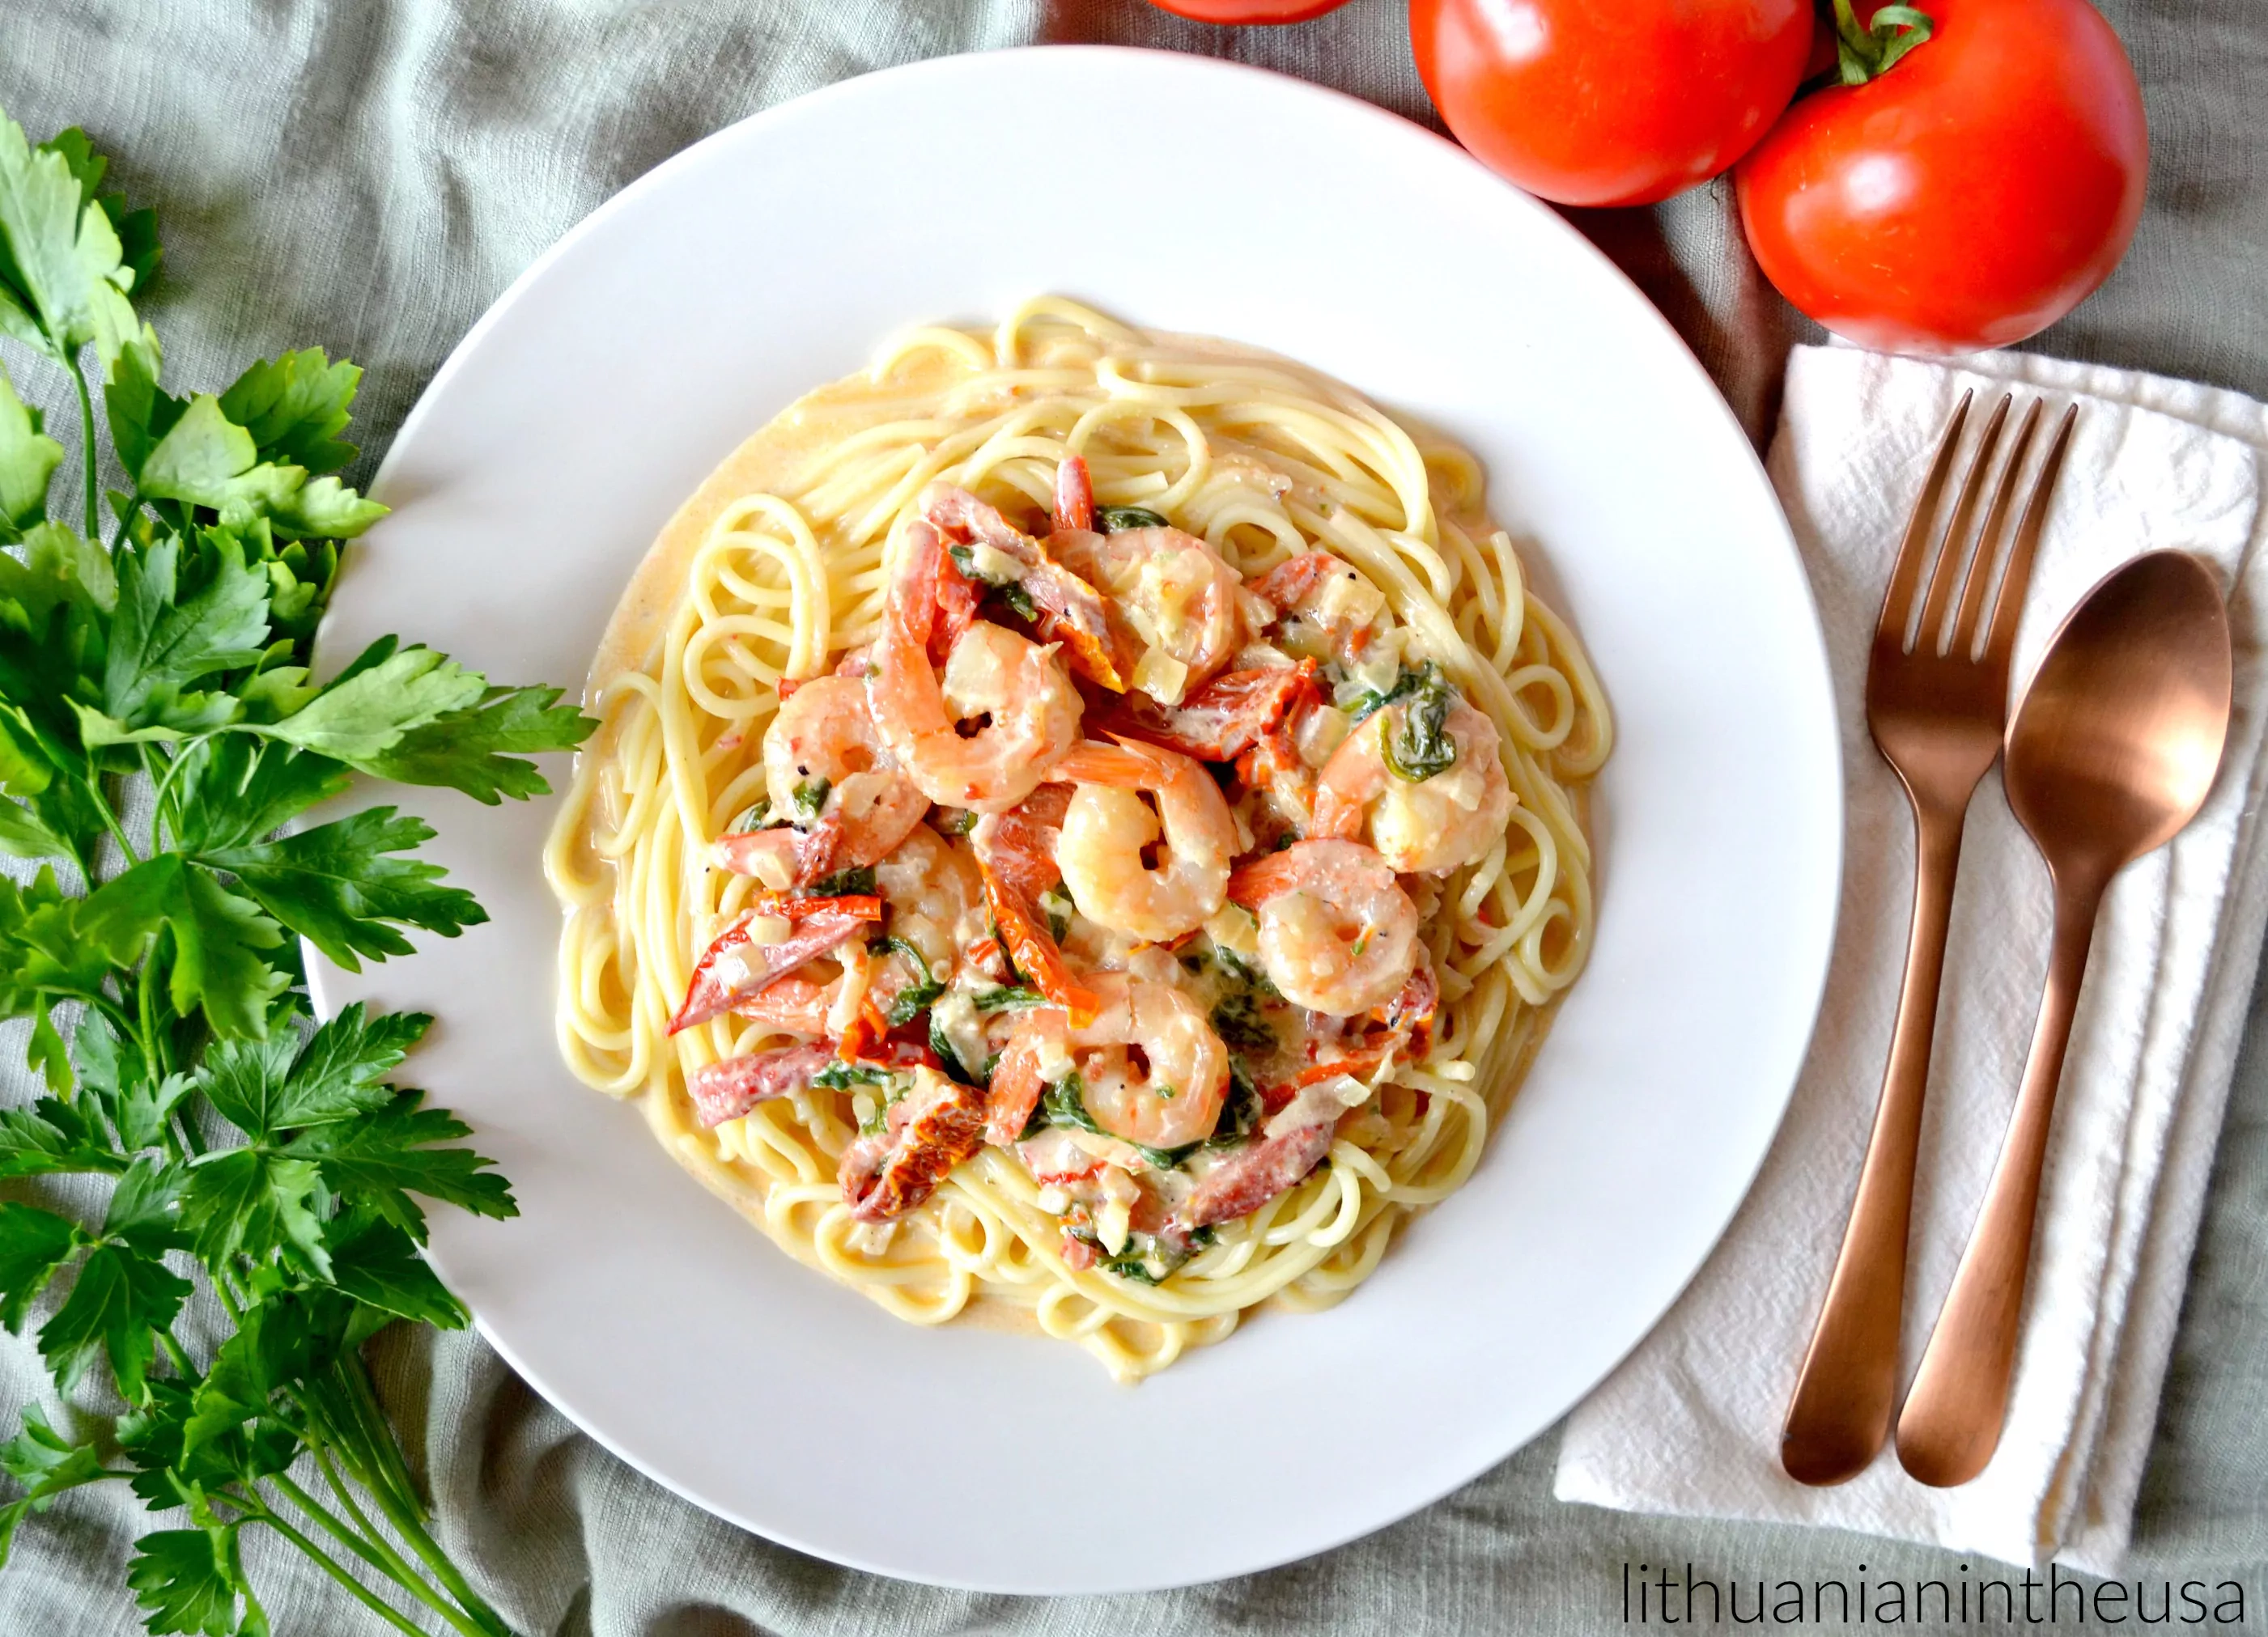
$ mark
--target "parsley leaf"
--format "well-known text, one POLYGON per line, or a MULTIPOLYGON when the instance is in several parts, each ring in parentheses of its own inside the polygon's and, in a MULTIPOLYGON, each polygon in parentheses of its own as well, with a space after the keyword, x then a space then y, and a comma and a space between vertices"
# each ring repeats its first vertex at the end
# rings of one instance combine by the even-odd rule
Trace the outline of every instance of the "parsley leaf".
POLYGON ((105 1237, 150 1255, 183 1247, 188 1241, 180 1227, 179 1208, 186 1177, 186 1167, 145 1156, 136 1158, 114 1191, 104 1216, 102 1231, 105 1237))
POLYGON ((17 1524, 31 1512, 46 1509, 58 1494, 111 1475, 105 1470, 99 1453, 92 1444, 76 1443, 56 1432, 37 1404, 26 1404, 22 1412, 22 1430, 0 1448, 0 1467, 26 1487, 26 1494, 0 1509, 0 1567, 4 1567, 17 1524))
POLYGON ((234 701, 222 694, 182 694, 184 686, 219 672, 249 666, 260 659, 268 628, 267 579, 247 567, 239 547, 231 540, 211 553, 210 578, 184 597, 180 589, 180 542, 166 536, 143 552, 123 552, 117 562, 118 594, 103 679, 103 713, 130 729, 152 725, 193 729, 218 725, 234 716, 234 701))
POLYGON ((20 1332, 31 1306, 51 1279, 88 1240, 77 1225, 51 1212, 18 1202, 0 1203, 0 1320, 11 1332, 20 1332))
POLYGON ((21 539, 23 531, 45 520, 47 496, 53 472, 63 459, 63 445, 43 434, 40 413, 23 403, 4 366, 0 368, 0 544, 21 539))
POLYGON ((504 1179, 487 1168, 494 1163, 467 1148, 440 1146, 470 1135, 470 1128, 444 1110, 417 1108, 418 1093, 402 1092, 384 1110, 302 1132, 287 1145, 290 1154, 316 1161, 326 1183, 335 1193, 366 1203, 421 1244, 426 1237, 423 1211, 409 1195, 413 1192, 489 1217, 514 1216, 518 1208, 504 1179))
POLYGON ((360 971, 359 955, 377 958, 410 953, 413 945, 394 928, 403 923, 453 938, 464 926, 483 923, 488 917, 468 892, 435 884, 446 871, 439 865, 385 855, 414 849, 435 833, 425 822, 384 805, 268 842, 203 853, 198 862, 233 875, 239 887, 290 930, 311 940, 330 960, 350 971, 360 971))
POLYGON ((357 764, 374 775, 409 783, 453 788, 490 806, 505 795, 519 800, 549 793, 550 785, 524 754, 574 749, 598 726, 572 705, 560 705, 561 689, 543 687, 490 687, 469 707, 451 710, 405 733, 395 744, 357 764))
POLYGON ((384 638, 369 650, 311 701, 278 721, 255 727, 252 730, 387 777, 380 768, 371 765, 412 730, 476 703, 486 693, 483 679, 422 645, 398 649, 393 638, 384 638))
POLYGON ((463 1306, 448 1292, 422 1258, 409 1235, 373 1211, 357 1211, 332 1223, 327 1237, 331 1254, 330 1282, 340 1290, 369 1306, 412 1322, 429 1323, 442 1328, 461 1328, 468 1320, 463 1306))
POLYGON ((245 734, 219 735, 186 747, 166 816, 177 846, 185 852, 210 856, 265 839, 308 808, 343 792, 351 781, 350 772, 336 761, 245 734))
POLYGON ((218 1035, 261 1037, 268 1031, 269 1003, 287 987, 288 975, 269 966, 262 953, 282 943, 282 933, 255 904, 232 893, 176 854, 159 854, 103 886, 88 899, 77 918, 79 932, 99 956, 106 955, 120 965, 129 965, 161 930, 170 933, 173 958, 168 988, 174 1009, 184 1015, 200 1006, 218 1035))
POLYGON ((350 1006, 298 1046, 281 1033, 260 1041, 224 1041, 212 1047, 195 1078, 197 1087, 223 1117, 257 1141, 282 1132, 331 1123, 387 1107, 398 1095, 379 1082, 399 1065, 431 1022, 423 1013, 388 1013, 372 1017, 359 1002, 350 1006))
MULTIPOLYGON (((237 1613, 238 1593, 245 1588, 234 1525, 217 1524, 212 1527, 156 1531, 139 1538, 126 1575, 140 1605, 151 1612, 145 1625, 152 1633, 190 1633, 208 1637, 250 1637, 249 1625, 239 1626, 237 1613)), ((267 1623, 262 1618, 258 1630, 264 1636, 267 1623)))
POLYGON ((247 432, 260 458, 294 465, 311 473, 331 473, 350 463, 357 450, 337 437, 349 425, 351 407, 363 371, 345 360, 334 364, 320 348, 281 354, 276 360, 255 362, 218 398, 218 407, 229 421, 247 432))
POLYGON ((69 1298, 40 1332, 40 1350, 58 1380, 69 1391, 98 1356, 107 1354, 121 1395, 131 1402, 142 1400, 146 1373, 156 1350, 153 1332, 168 1329, 192 1288, 154 1257, 122 1244, 104 1244, 93 1250, 82 1264, 69 1298))
POLYGON ((0 115, 0 330, 61 360, 92 341, 106 358, 114 356, 135 330, 135 319, 123 292, 135 275, 124 267, 119 233, 100 204, 86 198, 79 173, 74 172, 70 144, 32 147, 20 126, 0 115))
POLYGON ((0 1178, 72 1172, 121 1172, 126 1169, 127 1159, 109 1149, 77 1107, 48 1097, 29 1108, 0 1111, 0 1178))
POLYGON ((182 1199, 182 1222, 194 1236, 194 1250, 202 1260, 217 1265, 240 1254, 261 1258, 281 1250, 291 1252, 319 1276, 327 1276, 329 1266, 317 1195, 320 1175, 312 1162, 256 1145, 208 1154, 195 1168, 182 1199))
POLYGON ((158 1084, 151 1083, 147 1063, 139 1053, 125 1048, 107 1017, 97 1010, 81 1019, 71 1048, 82 1090, 112 1127, 121 1149, 130 1152, 158 1146, 164 1140, 167 1117, 190 1089, 189 1077, 176 1073, 158 1084))
POLYGON ((1138 528, 1167 526, 1167 519, 1153 510, 1140 506, 1097 507, 1095 515, 1100 530, 1105 533, 1138 528))

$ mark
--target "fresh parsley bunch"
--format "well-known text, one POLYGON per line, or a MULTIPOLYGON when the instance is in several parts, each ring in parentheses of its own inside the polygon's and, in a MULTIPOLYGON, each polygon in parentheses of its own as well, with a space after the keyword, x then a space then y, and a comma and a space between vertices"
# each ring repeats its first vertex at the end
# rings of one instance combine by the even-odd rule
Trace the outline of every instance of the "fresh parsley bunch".
POLYGON ((240 1564, 243 1531, 265 1525, 307 1553, 351 1595, 405 1632, 432 1618, 465 1634, 506 1631, 440 1549, 360 1358, 361 1344, 394 1318, 457 1327, 467 1316, 416 1253, 427 1230, 419 1196, 498 1218, 514 1212, 511 1193, 452 1115, 385 1083, 431 1020, 354 1009, 311 1029, 298 940, 345 966, 408 951, 406 927, 450 936, 486 918, 473 899, 409 855, 433 833, 388 805, 277 833, 361 773, 497 801, 546 790, 527 753, 572 747, 593 726, 552 689, 498 687, 429 649, 381 640, 326 684, 312 679, 307 650, 348 540, 383 513, 334 475, 356 452, 342 437, 361 371, 309 349, 254 364, 221 394, 166 393, 158 339, 132 307, 159 265, 154 217, 101 189, 106 164, 77 129, 35 146, 0 113, 0 335, 63 372, 77 397, 85 505, 77 527, 47 516, 51 481, 66 452, 0 372, 0 850, 40 865, 29 885, 0 879, 0 1017, 30 1020, 30 1056, 50 1095, 0 1113, 0 1178, 77 1173, 78 1215, 16 1199, 0 1204, 0 1321, 19 1334, 30 1322, 61 1393, 93 1403, 53 1422, 33 1406, 0 1460, 22 1493, 0 1509, 0 1563, 18 1523, 72 1487, 116 1479, 186 1523, 143 1537, 128 1575, 153 1633, 266 1633, 269 1623, 240 1564), (183 1341, 182 1310, 201 1279, 230 1323, 217 1347, 183 1341), (109 540, 103 540, 97 400, 110 444, 109 540))

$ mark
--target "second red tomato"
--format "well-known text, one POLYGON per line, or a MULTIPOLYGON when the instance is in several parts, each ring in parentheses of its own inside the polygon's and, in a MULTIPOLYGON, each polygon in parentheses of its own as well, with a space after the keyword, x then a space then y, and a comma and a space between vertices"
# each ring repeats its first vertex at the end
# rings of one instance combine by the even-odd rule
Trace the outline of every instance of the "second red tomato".
POLYGON ((1445 121, 1467 149, 1505 177, 1546 199, 1575 205, 1631 205, 1660 200, 1723 172, 1760 138, 1792 98, 1809 51, 1814 24, 1810 0, 1410 0, 1411 41, 1420 74, 1445 121))

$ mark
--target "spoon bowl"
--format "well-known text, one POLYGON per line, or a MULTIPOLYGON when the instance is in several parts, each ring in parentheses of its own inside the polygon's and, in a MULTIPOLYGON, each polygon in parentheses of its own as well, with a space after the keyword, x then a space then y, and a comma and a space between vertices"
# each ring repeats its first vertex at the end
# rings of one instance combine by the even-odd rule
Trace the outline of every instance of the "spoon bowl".
POLYGON ((2233 667, 2226 607, 2212 569, 2189 554, 2160 550, 2132 560, 2102 581, 2070 615, 2051 642, 2008 730, 2003 778, 2009 804, 2058 877, 2077 870, 2108 877, 2128 862, 2165 843, 2192 818, 2210 791, 2222 753, 2231 707, 2233 667))

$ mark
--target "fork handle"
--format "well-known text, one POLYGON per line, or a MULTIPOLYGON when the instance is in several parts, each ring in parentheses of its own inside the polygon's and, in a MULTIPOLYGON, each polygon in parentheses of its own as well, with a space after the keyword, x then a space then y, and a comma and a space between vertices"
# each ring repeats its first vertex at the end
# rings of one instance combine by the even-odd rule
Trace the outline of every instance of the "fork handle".
POLYGON ((1967 799, 1964 792, 1958 805, 1915 798, 1916 869, 1914 903, 1904 974, 1881 1091, 1845 1234, 1783 1427, 1781 1460, 1789 1476, 1810 1485, 1834 1485, 1855 1476, 1872 1461, 1888 1438, 1896 1398, 1900 1325, 1913 1183, 1949 914, 1967 799))
POLYGON ((1901 1464, 1918 1481, 1940 1487, 1966 1483, 1983 1471, 1998 1446, 2010 1389, 2038 1195, 2054 1105, 2103 886, 2102 881, 2057 882, 2055 925, 2046 984, 2019 1097, 1977 1222, 1897 1422, 1897 1452, 1901 1464))

